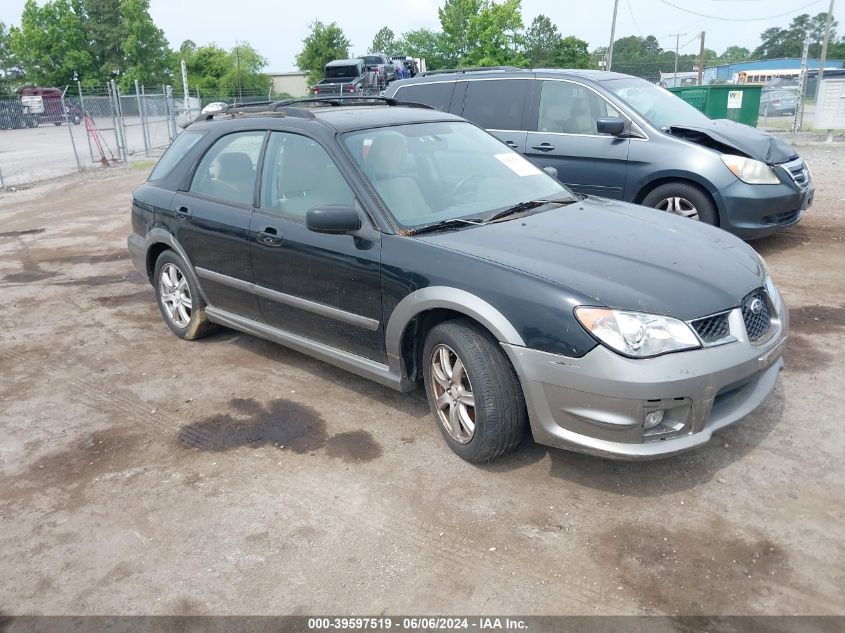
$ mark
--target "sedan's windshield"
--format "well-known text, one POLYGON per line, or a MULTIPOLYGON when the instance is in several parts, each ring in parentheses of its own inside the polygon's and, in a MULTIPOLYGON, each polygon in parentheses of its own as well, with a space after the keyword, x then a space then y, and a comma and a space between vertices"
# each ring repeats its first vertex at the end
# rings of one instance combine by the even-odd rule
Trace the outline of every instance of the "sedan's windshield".
POLYGON ((710 124, 710 120, 702 113, 675 95, 665 89, 638 78, 607 80, 602 84, 657 128, 663 128, 669 126, 690 126, 697 127, 710 124))
POLYGON ((501 210, 523 202, 539 199, 567 199, 571 194, 553 178, 485 132, 468 123, 456 121, 412 124, 347 133, 344 137, 346 146, 400 227, 409 229, 455 218, 483 219, 501 210))

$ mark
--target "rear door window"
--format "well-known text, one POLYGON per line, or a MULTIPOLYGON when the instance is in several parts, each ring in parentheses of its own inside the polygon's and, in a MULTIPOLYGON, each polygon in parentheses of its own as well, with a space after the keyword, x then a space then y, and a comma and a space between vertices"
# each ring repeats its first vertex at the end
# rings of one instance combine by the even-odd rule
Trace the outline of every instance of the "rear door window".
POLYGON ((168 175, 174 168, 187 154, 190 150, 202 137, 205 133, 197 131, 184 131, 176 137, 176 138, 158 162, 152 171, 149 177, 149 181, 156 181, 168 175))
POLYGON ((453 90, 456 82, 419 83, 401 87, 395 94, 395 98, 401 101, 420 103, 433 107, 444 112, 448 112, 453 90))
POLYGON ((217 199, 244 205, 252 205, 254 199, 256 168, 265 134, 262 130, 229 134, 220 138, 206 153, 199 164, 190 188, 191 192, 217 199))
POLYGON ((523 119, 527 99, 531 84, 531 80, 525 79, 501 79, 499 80, 475 80, 468 83, 462 116, 482 127, 487 129, 504 130, 524 130, 523 119))

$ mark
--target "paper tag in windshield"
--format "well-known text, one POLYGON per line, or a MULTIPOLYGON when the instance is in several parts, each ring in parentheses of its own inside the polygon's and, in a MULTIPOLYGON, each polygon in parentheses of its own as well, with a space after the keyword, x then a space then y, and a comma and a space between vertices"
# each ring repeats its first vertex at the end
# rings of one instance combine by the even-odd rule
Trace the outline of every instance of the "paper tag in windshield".
POLYGON ((542 174, 541 170, 520 155, 515 153, 500 153, 493 156, 519 176, 528 176, 542 174))

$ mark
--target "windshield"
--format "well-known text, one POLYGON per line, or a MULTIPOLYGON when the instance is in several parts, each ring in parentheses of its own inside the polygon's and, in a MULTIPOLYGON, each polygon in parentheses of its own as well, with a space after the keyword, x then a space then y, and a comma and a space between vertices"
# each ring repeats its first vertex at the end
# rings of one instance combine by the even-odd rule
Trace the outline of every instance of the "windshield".
POLYGON ((502 209, 527 201, 539 199, 568 199, 572 195, 553 178, 520 155, 472 124, 457 121, 413 124, 359 131, 344 135, 345 144, 399 226, 410 229, 454 218, 483 219, 502 209))
POLYGON ((697 127, 710 124, 710 119, 677 96, 665 89, 638 78, 606 80, 603 85, 617 96, 654 126, 660 128, 671 126, 690 126, 697 127))
POLYGON ((357 66, 334 66, 325 68, 325 79, 335 79, 346 78, 348 79, 357 78, 358 74, 358 70, 357 66))

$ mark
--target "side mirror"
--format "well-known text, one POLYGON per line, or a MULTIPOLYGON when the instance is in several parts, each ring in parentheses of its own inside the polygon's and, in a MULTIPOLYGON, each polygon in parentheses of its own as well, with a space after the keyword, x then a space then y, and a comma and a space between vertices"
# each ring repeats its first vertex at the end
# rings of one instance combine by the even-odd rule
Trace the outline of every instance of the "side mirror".
POLYGON ((619 117, 602 117, 597 119, 597 132, 600 134, 606 134, 614 136, 619 136, 624 132, 626 123, 625 120, 619 117))
POLYGON ((558 172, 556 168, 552 166, 545 166, 547 167, 543 167, 543 171, 552 177, 556 179, 558 179, 558 172))
POLYGON ((309 209, 306 214, 306 225, 309 230, 319 233, 334 234, 344 234, 361 229, 361 221, 357 211, 351 207, 343 205, 326 205, 309 209))

